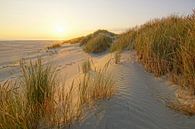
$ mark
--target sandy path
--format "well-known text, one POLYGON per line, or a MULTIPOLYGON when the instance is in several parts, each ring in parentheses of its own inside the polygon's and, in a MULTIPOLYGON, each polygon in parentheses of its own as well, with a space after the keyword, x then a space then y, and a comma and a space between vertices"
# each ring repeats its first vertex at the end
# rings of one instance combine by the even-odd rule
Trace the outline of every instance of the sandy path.
POLYGON ((128 61, 129 54, 131 53, 127 52, 122 54, 123 60, 121 64, 117 65, 112 65, 112 70, 116 80, 119 87, 119 91, 116 96, 114 96, 111 100, 107 101, 99 102, 96 108, 90 111, 89 112, 82 124, 76 125, 71 128, 80 129, 194 129, 195 125, 195 117, 189 118, 181 114, 167 108, 164 102, 164 99, 173 97, 173 93, 174 88, 170 86, 170 84, 160 79, 154 78, 152 74, 145 72, 143 67, 134 60, 128 61))

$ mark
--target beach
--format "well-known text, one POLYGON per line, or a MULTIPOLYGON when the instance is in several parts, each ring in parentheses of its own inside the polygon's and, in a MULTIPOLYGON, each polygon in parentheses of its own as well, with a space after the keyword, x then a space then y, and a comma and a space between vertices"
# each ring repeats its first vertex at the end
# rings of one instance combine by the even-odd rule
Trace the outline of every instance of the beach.
MULTIPOLYGON (((89 59, 93 61, 95 67, 103 67, 105 63, 111 60, 109 70, 113 77, 114 81, 116 81, 117 86, 117 90, 115 95, 111 99, 107 100, 100 100, 93 108, 89 108, 85 113, 81 121, 75 123, 69 128, 82 129, 129 129, 127 128, 139 129, 192 129, 195 125, 194 121, 195 117, 188 117, 167 107, 166 102, 171 101, 175 99, 175 91, 177 90, 177 86, 161 78, 156 78, 153 74, 146 72, 142 65, 138 63, 135 51, 125 51, 121 53, 121 59, 120 63, 116 64, 114 62, 113 54, 106 52, 98 54, 88 54, 83 51, 79 44, 63 44, 61 47, 43 52, 43 50, 46 48, 42 47, 41 59, 42 57, 44 64, 50 64, 55 67, 56 67, 60 78, 60 80, 71 80, 79 76, 83 73, 80 68, 83 62, 89 59)), ((20 74, 19 65, 11 66, 7 65, 9 66, 0 69, 0 74, 1 80, 17 78, 20 74), (14 73, 12 74, 6 74, 8 73, 14 73)), ((26 59, 32 60, 36 58, 30 58, 26 57, 26 59)))

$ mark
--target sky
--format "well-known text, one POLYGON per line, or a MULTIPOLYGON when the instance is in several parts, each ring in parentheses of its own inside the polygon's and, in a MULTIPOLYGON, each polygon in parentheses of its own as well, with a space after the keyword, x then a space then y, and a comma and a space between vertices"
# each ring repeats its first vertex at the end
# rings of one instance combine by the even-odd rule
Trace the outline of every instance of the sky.
POLYGON ((192 9, 195 8, 195 0, 0 0, 0 40, 19 40, 56 39, 68 39, 76 37, 90 33, 98 29, 106 29, 118 33, 122 32, 130 28, 144 23, 154 18, 159 18, 173 14, 186 15, 192 13, 192 9))

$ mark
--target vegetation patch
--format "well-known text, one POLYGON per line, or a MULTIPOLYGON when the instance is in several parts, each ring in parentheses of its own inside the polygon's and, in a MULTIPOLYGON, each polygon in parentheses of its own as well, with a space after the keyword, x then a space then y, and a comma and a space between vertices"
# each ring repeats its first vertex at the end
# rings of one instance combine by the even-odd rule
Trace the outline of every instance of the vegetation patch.
POLYGON ((63 44, 68 43, 73 44, 80 43, 84 37, 77 37, 79 38, 75 38, 68 40, 63 41, 63 44))
POLYGON ((89 53, 97 53, 102 52, 108 49, 110 46, 112 42, 112 38, 106 35, 100 34, 98 35, 87 42, 87 43, 84 47, 84 51, 88 52, 89 53))
POLYGON ((195 113, 195 106, 192 104, 186 104, 178 102, 169 102, 167 105, 168 107, 174 110, 182 113, 189 116, 193 116, 195 113))
POLYGON ((94 38, 98 36, 99 35, 105 35, 109 37, 115 38, 116 36, 117 35, 113 33, 106 30, 99 30, 95 31, 95 32, 84 37, 82 39, 80 42, 80 46, 86 45, 88 42, 89 41, 94 38))
POLYGON ((121 60, 121 53, 122 52, 119 51, 115 52, 114 57, 115 64, 119 64, 121 60))
POLYGON ((109 63, 111 62, 107 62, 103 68, 98 68, 100 69, 95 68, 92 72, 85 73, 83 77, 80 81, 79 86, 79 92, 80 100, 82 104, 89 103, 93 103, 97 100, 102 99, 109 99, 115 94, 116 90, 116 85, 112 78, 113 78, 109 72, 108 71, 109 63))
POLYGON ((42 119, 46 117, 49 121, 52 116, 49 114, 53 111, 54 107, 54 88, 57 83, 56 84, 55 75, 56 75, 54 71, 49 66, 45 67, 44 68, 40 60, 34 63, 30 62, 29 66, 28 64, 27 66, 24 62, 21 62, 21 69, 22 75, 21 79, 16 82, 16 83, 7 81, 4 83, 0 85, 0 93, 1 91, 0 98, 0 127, 5 129, 16 128, 26 129, 33 128, 38 128, 40 125, 40 121, 44 120, 42 119))
POLYGON ((93 72, 85 72, 82 78, 76 78, 72 81, 70 86, 65 84, 60 84, 58 83, 56 70, 50 66, 46 66, 42 64, 41 60, 36 60, 38 61, 28 63, 24 62, 21 62, 21 69, 22 75, 21 79, 17 80, 18 82, 7 81, 1 84, 0 85, 0 128, 7 129, 13 129, 17 128, 21 129, 25 129, 50 128, 63 128, 68 127, 74 123, 75 121, 79 121, 85 113, 84 108, 89 106, 90 102, 95 104, 96 100, 103 99, 109 99, 115 92, 115 84, 110 75, 107 71, 107 66, 101 69, 94 69, 93 72), (75 82, 79 79, 78 83, 75 82))
POLYGON ((134 48, 135 38, 136 32, 136 28, 132 28, 134 29, 130 29, 129 31, 119 35, 118 37, 113 43, 110 49, 111 52, 125 50, 123 49, 129 50, 134 48))
POLYGON ((91 64, 90 60, 86 60, 88 61, 83 62, 81 66, 83 74, 84 73, 85 74, 92 70, 91 64))
POLYGON ((61 47, 61 44, 59 43, 55 43, 57 44, 52 44, 52 45, 47 47, 47 49, 53 49, 61 47))
POLYGON ((130 48, 134 48, 137 52, 138 57, 140 62, 144 64, 145 68, 150 72, 154 73, 157 76, 167 75, 171 80, 180 85, 184 88, 188 88, 193 93, 189 93, 195 95, 195 54, 195 11, 193 14, 186 16, 178 16, 174 15, 160 19, 156 19, 146 23, 138 27, 132 29, 126 33, 122 34, 111 47, 111 51, 119 50, 127 48, 130 46, 130 48))

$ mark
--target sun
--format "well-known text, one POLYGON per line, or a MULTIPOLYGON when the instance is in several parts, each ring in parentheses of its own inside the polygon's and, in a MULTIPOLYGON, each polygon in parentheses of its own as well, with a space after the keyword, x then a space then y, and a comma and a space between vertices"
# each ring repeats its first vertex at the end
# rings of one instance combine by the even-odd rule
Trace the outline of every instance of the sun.
POLYGON ((66 37, 67 33, 68 30, 66 29, 68 28, 63 25, 56 25, 54 28, 54 33, 57 38, 62 38, 66 37))
POLYGON ((56 26, 56 33, 57 33, 61 34, 65 32, 65 31, 64 27, 60 26, 56 26))

